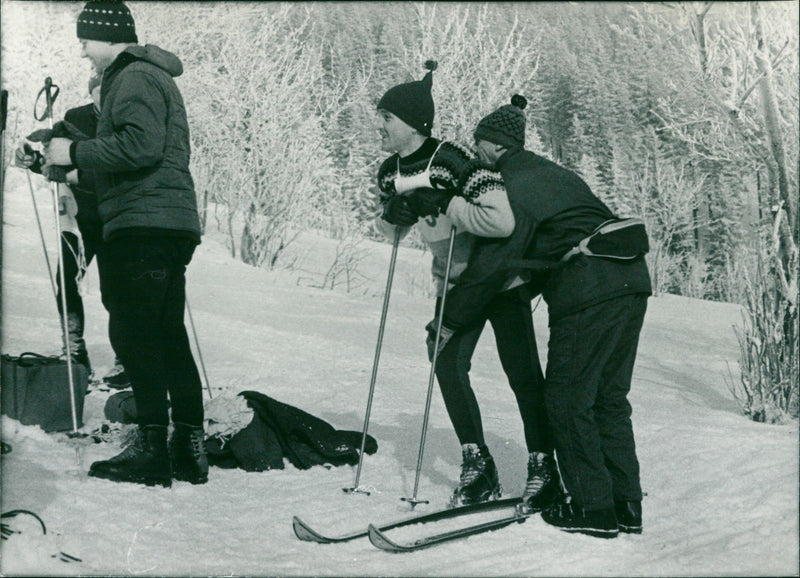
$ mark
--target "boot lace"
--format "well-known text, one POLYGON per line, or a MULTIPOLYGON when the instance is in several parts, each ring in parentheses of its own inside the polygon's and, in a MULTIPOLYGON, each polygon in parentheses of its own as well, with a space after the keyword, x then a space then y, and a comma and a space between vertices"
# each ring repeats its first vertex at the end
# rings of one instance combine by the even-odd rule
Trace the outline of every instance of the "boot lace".
POLYGON ((144 451, 144 433, 139 428, 135 428, 127 433, 127 437, 121 440, 121 444, 123 451, 114 459, 123 460, 138 455, 144 451))
POLYGON ((524 492, 524 496, 534 496, 539 494, 542 490, 552 479, 551 473, 545 461, 546 454, 540 452, 531 454, 528 463, 528 475, 526 485, 524 492))
POLYGON ((485 462, 478 449, 466 448, 463 453, 463 462, 459 486, 464 487, 469 485, 477 479, 485 470, 485 462))
POLYGON ((200 459, 205 453, 205 448, 204 437, 202 433, 193 432, 189 437, 190 445, 192 456, 196 459, 200 459))

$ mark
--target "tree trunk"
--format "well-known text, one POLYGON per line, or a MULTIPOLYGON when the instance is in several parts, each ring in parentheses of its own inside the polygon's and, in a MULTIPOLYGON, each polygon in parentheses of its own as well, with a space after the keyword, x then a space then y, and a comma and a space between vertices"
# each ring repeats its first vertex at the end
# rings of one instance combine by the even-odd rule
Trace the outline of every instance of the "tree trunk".
MULTIPOLYGON (((786 224, 778 227, 780 257, 786 276, 793 276, 797 258, 797 207, 796 200, 790 196, 784 144, 780 128, 780 115, 772 81, 772 67, 763 28, 760 3, 753 1, 750 5, 751 19, 755 32, 757 45, 755 55, 756 67, 763 76, 758 84, 765 131, 772 161, 767 168, 769 173, 768 192, 775 215, 780 211, 781 205, 786 214, 786 224)), ((791 279, 786 279, 791 287, 791 279)))
POLYGON ((706 3, 703 10, 699 13, 694 13, 694 20, 693 24, 694 28, 694 33, 698 44, 700 64, 703 75, 705 77, 707 73, 707 65, 708 61, 704 23, 704 19, 710 8, 710 3, 706 3))
MULTIPOLYGON (((711 204, 707 194, 698 189, 697 207, 693 209, 693 230, 696 254, 705 261, 707 251, 707 226, 702 225, 703 221, 710 222, 709 215, 711 204)), ((701 70, 705 80, 708 73, 708 54, 704 21, 711 7, 711 2, 706 2, 699 13, 693 13, 694 18, 692 23, 693 31, 697 44, 701 70)))

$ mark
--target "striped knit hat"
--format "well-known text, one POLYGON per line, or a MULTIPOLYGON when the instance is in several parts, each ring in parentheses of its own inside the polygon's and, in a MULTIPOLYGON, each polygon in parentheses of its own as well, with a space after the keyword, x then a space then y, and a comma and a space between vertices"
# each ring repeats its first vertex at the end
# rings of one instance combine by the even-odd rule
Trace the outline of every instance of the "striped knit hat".
POLYGON ((392 113, 404 122, 425 136, 430 136, 434 118, 434 102, 431 94, 432 80, 432 73, 437 67, 437 61, 427 60, 424 67, 430 71, 419 81, 414 81, 398 85, 391 88, 385 93, 378 103, 377 108, 386 110, 392 113))
POLYGON ((474 135, 475 140, 481 139, 509 148, 524 148, 526 120, 523 111, 527 104, 527 100, 522 95, 514 95, 511 99, 511 104, 502 106, 482 119, 475 130, 474 135))
POLYGON ((138 43, 134 20, 127 6, 121 1, 88 1, 77 19, 77 35, 79 39, 115 43, 138 43))

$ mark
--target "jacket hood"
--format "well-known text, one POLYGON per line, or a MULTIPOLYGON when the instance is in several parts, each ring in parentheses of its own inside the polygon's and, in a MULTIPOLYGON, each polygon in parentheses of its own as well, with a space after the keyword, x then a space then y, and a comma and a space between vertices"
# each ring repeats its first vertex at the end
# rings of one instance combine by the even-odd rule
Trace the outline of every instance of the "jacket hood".
POLYGON ((143 45, 138 45, 132 46, 126 49, 123 53, 130 59, 146 61, 164 70, 173 77, 179 77, 183 72, 183 67, 182 63, 178 57, 170 52, 151 44, 143 45))

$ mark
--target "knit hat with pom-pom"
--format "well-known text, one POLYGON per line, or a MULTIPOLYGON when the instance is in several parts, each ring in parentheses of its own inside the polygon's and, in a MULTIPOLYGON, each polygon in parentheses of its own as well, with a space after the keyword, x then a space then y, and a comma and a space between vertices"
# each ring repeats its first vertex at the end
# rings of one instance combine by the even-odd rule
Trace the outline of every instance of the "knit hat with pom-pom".
POLYGON ((504 105, 482 119, 475 130, 473 138, 484 140, 509 148, 524 148, 526 120, 523 111, 527 104, 527 100, 523 96, 516 94, 511 98, 511 104, 504 105))
POLYGON ((376 107, 392 113, 404 122, 425 136, 430 136, 434 118, 434 102, 431 94, 432 80, 432 73, 437 67, 437 61, 427 60, 424 67, 428 70, 422 80, 409 82, 392 87, 385 93, 376 107))

